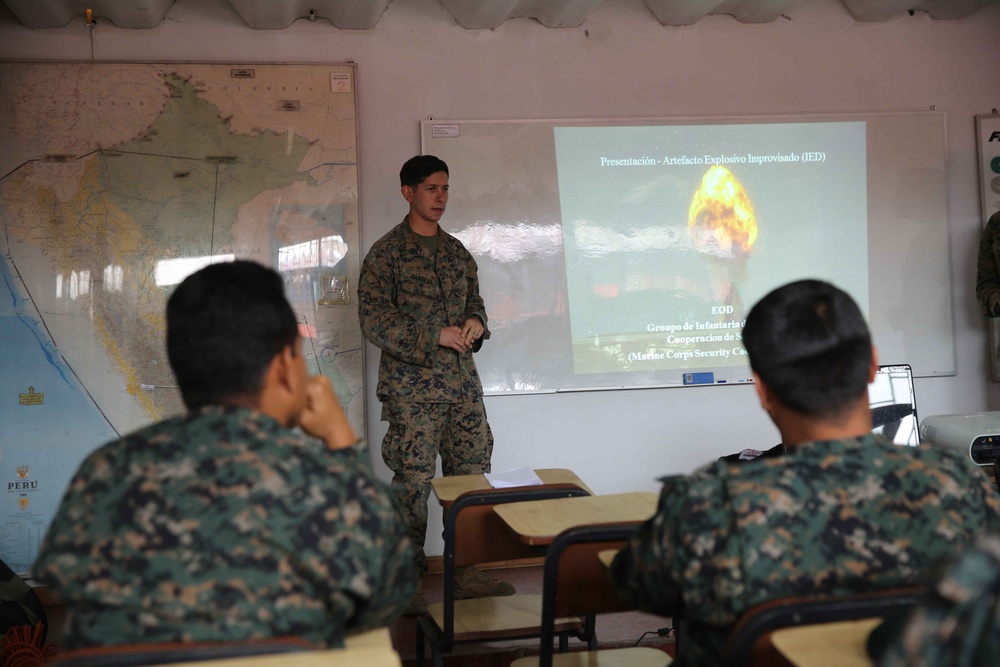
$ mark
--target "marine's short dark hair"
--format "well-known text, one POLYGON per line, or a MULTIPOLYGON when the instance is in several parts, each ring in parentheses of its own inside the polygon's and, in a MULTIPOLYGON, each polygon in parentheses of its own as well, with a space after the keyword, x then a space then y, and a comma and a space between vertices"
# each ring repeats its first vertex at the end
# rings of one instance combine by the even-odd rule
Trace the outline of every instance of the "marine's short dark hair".
POLYGON ((274 356, 286 346, 294 344, 298 335, 296 317, 285 296, 283 278, 275 271, 250 261, 237 261, 211 265, 187 277, 176 289, 167 302, 167 342, 168 358, 177 378, 185 405, 190 409, 240 398, 254 398, 259 395, 265 370, 274 356))
POLYGON ((836 417, 866 392, 872 355, 871 337, 863 315, 855 302, 848 294, 831 284, 820 280, 801 280, 773 290, 756 304, 747 316, 743 332, 743 339, 752 369, 783 404, 804 415, 819 418, 836 417))
POLYGON ((409 186, 415 188, 426 179, 433 174, 442 171, 448 174, 449 172, 447 164, 442 160, 432 155, 419 155, 411 158, 405 162, 400 171, 400 180, 401 186, 409 186))

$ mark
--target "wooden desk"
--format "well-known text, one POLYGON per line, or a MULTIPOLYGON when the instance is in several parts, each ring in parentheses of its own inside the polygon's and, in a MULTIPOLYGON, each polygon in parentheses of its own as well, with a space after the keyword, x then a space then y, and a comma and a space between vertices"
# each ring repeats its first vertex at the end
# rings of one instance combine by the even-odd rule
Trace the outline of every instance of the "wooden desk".
POLYGON ((770 635, 773 646, 796 667, 871 667, 872 663, 866 652, 865 644, 870 633, 883 620, 880 618, 800 626, 777 630, 770 635))
MULTIPOLYGON (((388 627, 354 634, 346 638, 344 649, 324 649, 292 653, 283 653, 188 661, 180 661, 191 667, 283 667, 290 665, 305 667, 325 667, 333 664, 339 667, 402 667, 401 659, 393 647, 388 627)), ((128 651, 115 653, 117 647, 106 647, 103 654, 99 648, 81 649, 77 652, 71 651, 57 655, 52 664, 59 665, 62 658, 69 664, 103 664, 102 657, 107 658, 107 662, 113 663, 115 655, 128 656, 128 651)), ((177 665, 176 661, 161 664, 177 665)), ((142 649, 141 645, 131 648, 142 649)))
MULTIPOLYGON (((393 649, 363 647, 280 654, 243 657, 191 662, 186 662, 187 667, 287 667, 292 664, 298 667, 328 667, 333 664, 339 667, 402 667, 402 662, 398 654, 393 649)), ((176 666, 176 662, 168 664, 176 666)))
MULTIPOLYGON (((440 477, 432 479, 432 488, 441 506, 447 508, 462 494, 472 491, 485 491, 493 488, 482 473, 481 474, 440 477)), ((577 475, 568 469, 536 469, 535 472, 544 484, 570 484, 578 486, 592 495, 594 494, 577 475)))
POLYGON ((607 568, 611 568, 610 567, 615 557, 620 550, 618 549, 608 549, 599 552, 598 557, 599 561, 607 568))
POLYGON ((495 506, 494 511, 514 532, 520 541, 530 545, 548 545, 561 532, 574 526, 610 523, 624 523, 645 521, 655 513, 658 495, 652 492, 635 492, 622 494, 600 495, 513 503, 495 506))
POLYGON ((385 627, 375 629, 348 635, 345 639, 345 647, 350 649, 361 648, 382 648, 392 650, 393 646, 389 629, 385 627))

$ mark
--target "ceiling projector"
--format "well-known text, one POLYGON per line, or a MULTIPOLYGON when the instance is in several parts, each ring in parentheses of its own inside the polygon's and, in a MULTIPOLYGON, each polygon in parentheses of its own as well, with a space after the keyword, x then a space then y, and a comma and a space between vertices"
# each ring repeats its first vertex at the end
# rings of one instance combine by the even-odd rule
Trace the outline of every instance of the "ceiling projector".
POLYGON ((922 440, 967 453, 973 462, 981 466, 991 466, 1000 455, 1000 412, 986 412, 977 414, 961 415, 947 415, 929 416, 922 420, 919 431, 922 440))

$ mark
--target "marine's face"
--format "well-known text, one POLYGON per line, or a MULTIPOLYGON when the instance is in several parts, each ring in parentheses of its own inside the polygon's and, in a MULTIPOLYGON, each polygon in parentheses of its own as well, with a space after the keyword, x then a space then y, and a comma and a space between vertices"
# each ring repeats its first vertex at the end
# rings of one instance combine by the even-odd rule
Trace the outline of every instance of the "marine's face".
POLYGON ((410 203, 410 215, 415 216, 424 221, 437 224, 444 213, 448 199, 448 176, 446 172, 442 171, 430 175, 416 187, 402 186, 403 197, 410 203))

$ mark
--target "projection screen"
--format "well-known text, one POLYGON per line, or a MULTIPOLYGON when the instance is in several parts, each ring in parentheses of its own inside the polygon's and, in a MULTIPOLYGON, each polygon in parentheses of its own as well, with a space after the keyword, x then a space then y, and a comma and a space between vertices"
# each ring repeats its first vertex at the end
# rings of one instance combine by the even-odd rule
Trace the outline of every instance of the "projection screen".
POLYGON ((798 278, 817 278, 833 282, 854 296, 869 320, 882 363, 910 364, 918 377, 956 373, 947 216, 945 122, 941 112, 823 117, 690 119, 495 121, 428 120, 421 123, 422 152, 443 158, 450 166, 450 199, 441 227, 460 238, 476 258, 492 336, 476 358, 485 389, 490 394, 737 383, 751 378, 740 333, 747 310, 772 288, 798 278))

